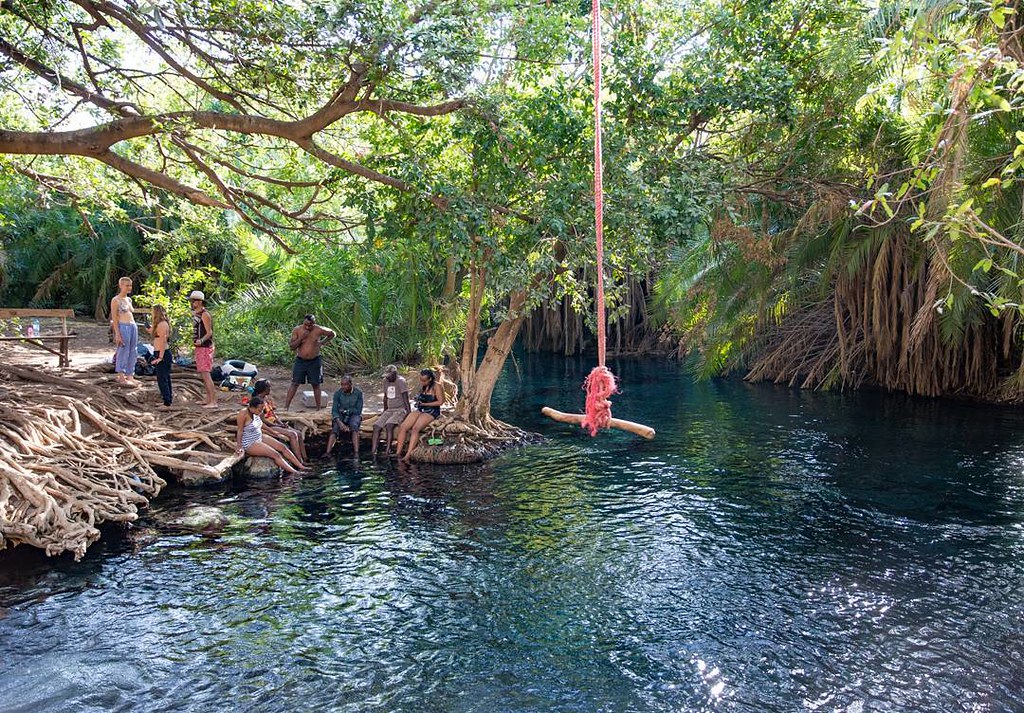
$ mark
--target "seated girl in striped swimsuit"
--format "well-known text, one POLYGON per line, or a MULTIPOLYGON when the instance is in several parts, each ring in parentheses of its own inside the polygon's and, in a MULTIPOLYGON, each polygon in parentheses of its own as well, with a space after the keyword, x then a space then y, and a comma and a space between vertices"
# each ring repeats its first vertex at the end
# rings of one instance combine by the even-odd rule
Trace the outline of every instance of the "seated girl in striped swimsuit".
POLYGON ((236 453, 269 458, 285 472, 296 473, 306 469, 294 453, 286 446, 272 437, 262 433, 263 422, 261 416, 264 404, 262 399, 254 396, 236 416, 236 453))

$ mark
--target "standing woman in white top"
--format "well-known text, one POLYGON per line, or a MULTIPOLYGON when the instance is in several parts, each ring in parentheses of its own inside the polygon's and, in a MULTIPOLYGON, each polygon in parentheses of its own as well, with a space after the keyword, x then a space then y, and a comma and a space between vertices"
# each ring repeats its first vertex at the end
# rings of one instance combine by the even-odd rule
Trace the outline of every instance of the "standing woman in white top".
POLYGON ((134 372, 137 359, 138 328, 134 318, 132 302, 130 296, 133 285, 131 278, 127 277, 121 277, 118 283, 120 292, 112 298, 110 305, 111 326, 116 347, 115 360, 115 367, 118 383, 133 386, 138 385, 134 378, 134 372))

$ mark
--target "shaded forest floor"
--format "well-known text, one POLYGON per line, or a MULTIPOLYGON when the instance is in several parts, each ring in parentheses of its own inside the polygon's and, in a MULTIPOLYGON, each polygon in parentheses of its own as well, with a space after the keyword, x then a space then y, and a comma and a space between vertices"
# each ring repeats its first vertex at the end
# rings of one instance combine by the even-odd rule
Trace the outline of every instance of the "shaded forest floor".
MULTIPOLYGON (((107 323, 99 324, 92 320, 73 320, 68 322, 68 330, 75 335, 69 350, 70 366, 64 370, 65 374, 88 372, 113 373, 112 359, 114 348, 107 323)), ((42 350, 19 342, 0 342, 0 363, 58 373, 57 357, 42 350)), ((281 410, 291 379, 290 368, 273 365, 257 364, 260 377, 271 380, 273 398, 281 410)), ((364 392, 364 414, 376 413, 382 409, 383 396, 381 378, 353 375, 354 384, 364 392)), ((140 402, 156 411, 160 402, 155 377, 140 377, 140 402)), ((340 374, 325 373, 323 389, 328 394, 322 401, 324 408, 330 408, 330 397, 339 386, 340 374)), ((218 392, 218 401, 224 407, 240 405, 241 392, 218 392)), ((197 407, 192 394, 175 394, 175 409, 197 407)), ((311 388, 305 384, 293 401, 290 410, 300 413, 314 411, 302 404, 301 391, 311 388)), ((226 359, 245 359, 245 355, 216 354, 214 364, 221 364, 226 359)), ((171 377, 181 374, 195 374, 194 370, 176 367, 171 377)), ((145 330, 140 324, 140 343, 149 343, 145 330)), ((40 393, 40 401, 45 400, 45 393, 40 393)))

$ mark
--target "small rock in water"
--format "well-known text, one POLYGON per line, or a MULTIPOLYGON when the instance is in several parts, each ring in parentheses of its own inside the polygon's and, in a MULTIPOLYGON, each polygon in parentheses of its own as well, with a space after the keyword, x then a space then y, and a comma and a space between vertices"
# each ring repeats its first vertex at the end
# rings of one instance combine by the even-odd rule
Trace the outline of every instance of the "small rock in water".
POLYGON ((248 457, 245 462, 245 466, 246 474, 251 478, 262 478, 277 477, 281 475, 281 470, 270 458, 256 457, 248 457))
POLYGON ((169 524, 188 529, 197 530, 219 529, 227 525, 229 521, 226 515, 219 508, 208 506, 190 506, 179 516, 170 520, 169 524))
POLYGON ((136 546, 143 546, 151 544, 159 539, 160 534, 158 530, 150 527, 132 527, 126 530, 126 538, 136 546))

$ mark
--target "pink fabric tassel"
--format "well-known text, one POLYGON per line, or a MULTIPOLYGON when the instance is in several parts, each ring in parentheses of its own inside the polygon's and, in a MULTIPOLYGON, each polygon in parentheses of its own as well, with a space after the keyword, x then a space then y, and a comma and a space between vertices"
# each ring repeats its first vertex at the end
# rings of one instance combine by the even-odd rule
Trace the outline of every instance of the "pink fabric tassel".
POLYGON ((587 393, 585 415, 581 427, 587 430, 592 437, 596 435, 599 429, 607 428, 611 418, 611 404, 610 397, 618 391, 614 374, 606 366, 598 366, 593 369, 584 382, 584 388, 587 393))

